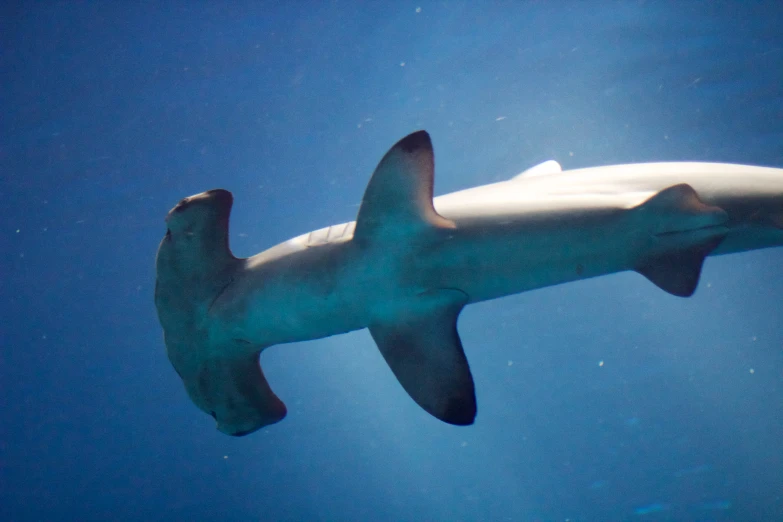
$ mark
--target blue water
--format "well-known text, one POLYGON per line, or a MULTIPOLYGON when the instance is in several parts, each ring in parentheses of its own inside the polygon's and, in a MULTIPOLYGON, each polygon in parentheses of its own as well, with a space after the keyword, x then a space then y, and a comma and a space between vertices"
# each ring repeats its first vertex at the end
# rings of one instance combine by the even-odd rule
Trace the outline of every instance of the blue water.
POLYGON ((267 350, 263 356, 266 375, 290 410, 285 421, 242 439, 226 437, 191 404, 166 357, 153 303, 154 257, 167 211, 183 196, 220 186, 236 193, 230 242, 237 255, 248 255, 311 229, 353 219, 369 174, 388 147, 414 129, 425 128, 434 136, 437 194, 503 179, 541 161, 555 158, 566 168, 625 162, 695 160, 783 166, 783 3, 771 2, 337 2, 39 2, 4 3, 0 15, 0 198, 2 298, 0 369, 0 519, 4 521, 441 521, 783 521, 783 248, 708 259, 700 287, 692 299, 670 297, 636 274, 623 274, 537 291, 466 308, 458 324, 477 385, 479 413, 475 426, 460 428, 439 423, 418 408, 399 387, 366 331, 267 350))

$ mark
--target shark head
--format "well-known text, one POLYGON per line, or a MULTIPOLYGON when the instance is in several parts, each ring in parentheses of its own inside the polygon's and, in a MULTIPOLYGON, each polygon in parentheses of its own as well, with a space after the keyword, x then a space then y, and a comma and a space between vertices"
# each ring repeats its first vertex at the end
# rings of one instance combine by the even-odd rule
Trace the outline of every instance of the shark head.
POLYGON ((222 189, 216 189, 182 199, 166 216, 167 231, 158 251, 155 298, 159 319, 163 325, 168 357, 184 384, 190 398, 200 409, 215 418, 219 430, 230 435, 240 436, 282 419, 286 413, 285 407, 270 389, 259 367, 258 356, 262 348, 233 337, 209 314, 214 302, 234 281, 240 261, 231 254, 228 242, 228 227, 233 198, 231 193, 222 189))
POLYGON ((233 202, 233 197, 231 193, 223 189, 214 189, 199 194, 184 198, 167 214, 166 221, 169 232, 177 242, 194 244, 199 243, 227 242, 229 217, 233 202))
POLYGON ((214 279, 216 274, 232 266, 235 260, 229 248, 228 235, 229 218, 234 198, 230 192, 222 189, 216 189, 182 199, 166 216, 167 231, 158 254, 158 279, 169 275, 177 278, 186 277, 191 280, 198 279, 214 279))

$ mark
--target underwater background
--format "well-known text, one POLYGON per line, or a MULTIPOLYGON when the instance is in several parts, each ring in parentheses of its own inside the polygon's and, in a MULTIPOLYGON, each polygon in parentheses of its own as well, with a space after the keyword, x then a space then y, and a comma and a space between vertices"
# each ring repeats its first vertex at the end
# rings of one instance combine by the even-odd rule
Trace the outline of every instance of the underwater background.
POLYGON ((2 320, 0 324, 0 521, 782 521, 783 512, 783 248, 708 258, 697 293, 690 300, 671 297, 634 272, 597 278, 466 307, 458 325, 476 382, 479 411, 475 426, 460 428, 441 423, 422 411, 401 389, 365 330, 317 341, 272 347, 262 355, 266 376, 289 410, 286 420, 243 438, 226 437, 191 403, 166 356, 153 302, 155 251, 166 229, 163 217, 182 197, 219 186, 235 193, 230 242, 235 254, 246 257, 300 233, 354 219, 369 174, 389 147, 407 133, 424 128, 434 137, 437 194, 502 180, 546 159, 557 159, 565 169, 616 163, 695 160, 783 166, 783 2, 662 1, 215 2, 4 2, 0 10, 1 81, 0 216, 2 320))

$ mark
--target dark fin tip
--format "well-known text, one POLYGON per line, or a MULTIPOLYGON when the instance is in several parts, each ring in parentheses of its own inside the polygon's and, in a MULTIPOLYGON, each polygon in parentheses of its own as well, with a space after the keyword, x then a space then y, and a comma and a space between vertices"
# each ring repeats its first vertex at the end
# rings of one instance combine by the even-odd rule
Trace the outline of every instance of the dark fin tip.
POLYGON ((472 425, 474 423, 476 414, 476 408, 475 399, 456 398, 451 400, 446 409, 442 418, 443 421, 453 425, 462 426, 472 425))
POLYGON ((408 135, 397 143, 397 147, 408 153, 412 153, 418 150, 423 149, 432 150, 432 144, 429 134, 425 131, 421 130, 408 135))
POLYGON ((251 429, 235 431, 229 435, 236 437, 241 437, 249 434, 254 432, 258 428, 255 428, 251 429))

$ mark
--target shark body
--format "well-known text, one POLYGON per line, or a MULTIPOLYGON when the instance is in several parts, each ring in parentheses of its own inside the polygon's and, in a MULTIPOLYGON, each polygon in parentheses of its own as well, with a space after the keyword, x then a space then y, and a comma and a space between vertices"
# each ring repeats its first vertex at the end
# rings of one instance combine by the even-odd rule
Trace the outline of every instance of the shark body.
POLYGON ((471 425, 477 412, 474 385, 457 330, 457 318, 465 305, 547 286, 634 269, 671 295, 690 296, 697 287, 703 261, 708 256, 783 245, 783 169, 714 163, 653 163, 610 166, 564 171, 552 160, 508 180, 433 198, 434 162, 430 136, 421 130, 399 141, 381 160, 366 189, 356 221, 320 229, 292 239, 247 259, 234 258, 228 246, 228 222, 233 199, 229 191, 215 189, 183 200, 167 215, 168 229, 157 255, 156 303, 170 359, 194 403, 215 418, 220 432, 241 436, 282 419, 287 410, 268 385, 258 362, 260 352, 271 345, 314 339, 367 328, 403 388, 425 410, 448 424, 471 425))

